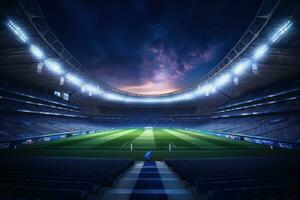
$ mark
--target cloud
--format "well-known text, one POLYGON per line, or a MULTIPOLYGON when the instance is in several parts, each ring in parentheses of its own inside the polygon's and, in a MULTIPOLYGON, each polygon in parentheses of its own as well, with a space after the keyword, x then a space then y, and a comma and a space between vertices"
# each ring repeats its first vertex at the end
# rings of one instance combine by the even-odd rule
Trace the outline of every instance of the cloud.
POLYGON ((155 82, 149 81, 145 83, 140 85, 130 86, 126 86, 119 88, 121 89, 132 93, 141 94, 149 94, 147 95, 162 94, 172 92, 177 90, 180 88, 176 88, 173 86, 169 84, 171 83, 165 82, 155 82))
POLYGON ((194 49, 188 52, 183 55, 179 55, 173 48, 165 48, 161 45, 157 47, 149 47, 145 49, 143 54, 142 59, 140 66, 141 74, 138 82, 130 85, 121 86, 120 89, 131 92, 141 94, 159 94, 171 92, 175 91, 180 89, 179 82, 185 78, 185 73, 204 63, 208 62, 213 59, 217 46, 212 46, 205 50, 194 49))
POLYGON ((253 19, 261 3, 261 0, 228 0, 224 1, 212 0, 205 2, 197 0, 187 1, 162 1, 145 0, 119 1, 95 1, 53 0, 51 1, 39 1, 41 7, 51 28, 62 42, 70 51, 96 79, 118 88, 139 93, 162 93, 179 89, 195 81, 216 66, 217 62, 223 58, 241 36, 253 19))

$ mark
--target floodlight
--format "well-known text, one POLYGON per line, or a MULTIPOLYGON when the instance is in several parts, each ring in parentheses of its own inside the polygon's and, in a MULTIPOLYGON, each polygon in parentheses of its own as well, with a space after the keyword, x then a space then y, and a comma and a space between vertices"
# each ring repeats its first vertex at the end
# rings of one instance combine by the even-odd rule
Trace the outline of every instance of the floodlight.
POLYGON ((31 45, 30 48, 31 53, 38 59, 41 60, 45 58, 45 56, 42 50, 38 47, 34 45, 31 45))
POLYGON ((172 97, 162 97, 160 100, 160 102, 167 103, 169 103, 174 101, 172 97))
POLYGON ((210 93, 212 93, 216 91, 215 87, 211 84, 207 84, 201 87, 201 91, 203 94, 204 92, 207 97, 210 93))
POLYGON ((25 43, 28 42, 29 38, 28 40, 28 37, 19 26, 15 24, 12 20, 8 20, 7 25, 20 40, 25 43))
POLYGON ((236 65, 233 70, 233 73, 237 75, 239 75, 243 73, 247 68, 250 64, 251 62, 248 60, 241 62, 236 65))
POLYGON ((288 21, 278 28, 274 34, 272 36, 270 40, 274 43, 275 42, 290 29, 293 24, 290 20, 288 21))
POLYGON ((204 94, 204 91, 202 86, 198 86, 197 91, 200 95, 204 94))
POLYGON ((190 100, 194 98, 195 96, 194 92, 189 92, 185 93, 176 95, 173 99, 176 101, 190 100))
POLYGON ((156 98, 145 97, 145 98, 140 99, 143 101, 141 102, 148 103, 159 103, 160 101, 160 99, 156 98))
POLYGON ((46 59, 45 62, 44 62, 47 67, 48 68, 52 71, 58 74, 62 74, 63 72, 62 68, 61 68, 60 64, 59 64, 52 60, 48 59, 46 59))
POLYGON ((77 76, 70 73, 69 72, 66 76, 67 79, 75 85, 81 86, 80 85, 82 84, 82 80, 78 77, 77 76))
POLYGON ((232 78, 231 74, 227 73, 224 74, 217 78, 215 82, 214 81, 214 86, 216 87, 220 87, 224 85, 232 79, 232 78))
POLYGON ((96 86, 88 84, 87 84, 83 86, 83 90, 85 91, 89 91, 88 92, 96 94, 98 89, 96 86))
POLYGON ((268 49, 269 48, 267 44, 264 44, 260 46, 255 50, 253 57, 254 59, 258 59, 260 58, 265 54, 268 49))
POLYGON ((111 93, 105 92, 103 95, 104 98, 109 100, 118 101, 123 101, 125 97, 121 95, 115 93, 111 93))
POLYGON ((124 98, 124 102, 128 103, 127 102, 129 103, 134 102, 132 103, 137 102, 139 101, 139 99, 134 97, 133 97, 127 96, 124 98))

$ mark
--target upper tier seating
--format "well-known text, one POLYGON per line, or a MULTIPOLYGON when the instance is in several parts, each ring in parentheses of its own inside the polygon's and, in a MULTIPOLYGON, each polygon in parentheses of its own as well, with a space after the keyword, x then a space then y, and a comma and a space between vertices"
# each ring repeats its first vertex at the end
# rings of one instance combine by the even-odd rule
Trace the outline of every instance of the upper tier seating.
POLYGON ((216 109, 215 114, 216 116, 229 115, 236 115, 245 113, 247 114, 265 112, 281 112, 293 110, 300 110, 300 81, 296 81, 287 85, 285 84, 261 90, 257 92, 253 92, 243 97, 234 100, 216 109))
POLYGON ((74 116, 78 116, 82 115, 82 111, 78 107, 74 105, 70 102, 65 100, 38 90, 25 88, 15 83, 15 84, 1 79, 0 84, 0 110, 11 110, 20 112, 41 113, 51 115, 61 115, 74 116))
POLYGON ((238 134, 271 138, 280 140, 293 141, 300 141, 300 114, 290 114, 282 114, 250 116, 232 117, 227 118, 213 119, 205 122, 201 122, 197 125, 193 127, 195 129, 216 132, 221 132, 225 133, 238 134))
POLYGON ((251 92, 240 98, 238 98, 216 109, 210 118, 212 120, 203 121, 193 127, 199 130, 218 132, 256 136, 296 142, 295 141, 300 142, 300 81, 291 81, 290 83, 277 85, 261 90, 255 92, 251 92))
POLYGON ((209 199, 289 199, 300 199, 300 193, 299 189, 300 185, 300 174, 299 170, 300 165, 300 161, 299 157, 249 157, 247 158, 221 158, 187 159, 181 159, 167 160, 166 163, 183 179, 187 181, 190 185, 195 186, 200 195, 208 195, 209 199))
POLYGON ((23 199, 49 199, 64 200, 69 199, 76 200, 87 199, 88 196, 96 193, 100 189, 104 187, 111 186, 114 180, 134 163, 134 160, 124 159, 101 159, 91 158, 37 157, 0 157, 0 199, 8 199, 12 200, 23 199))
POLYGON ((271 86, 257 91, 251 92, 248 93, 227 103, 223 105, 216 109, 218 110, 222 110, 246 105, 259 103, 264 101, 277 100, 289 97, 299 96, 300 94, 300 80, 295 80, 297 81, 292 81, 271 86))

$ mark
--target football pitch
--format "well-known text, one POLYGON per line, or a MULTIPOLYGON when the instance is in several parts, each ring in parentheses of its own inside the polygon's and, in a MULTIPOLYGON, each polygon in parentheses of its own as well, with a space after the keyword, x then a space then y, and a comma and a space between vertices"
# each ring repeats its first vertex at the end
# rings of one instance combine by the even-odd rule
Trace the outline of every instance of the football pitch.
POLYGON ((286 154, 292 154, 292 151, 280 149, 272 149, 266 146, 253 144, 243 141, 236 141, 221 137, 206 134, 199 132, 190 131, 181 129, 157 128, 131 128, 129 129, 117 129, 85 135, 76 136, 54 141, 35 143, 36 144, 18 146, 18 149, 1 151, 0 155, 5 155, 9 154, 18 155, 43 156, 77 156, 81 157, 124 158, 133 158, 137 160, 142 160, 144 154, 148 151, 153 151, 153 160, 162 160, 170 158, 188 158, 211 157, 247 156, 256 156, 286 154))

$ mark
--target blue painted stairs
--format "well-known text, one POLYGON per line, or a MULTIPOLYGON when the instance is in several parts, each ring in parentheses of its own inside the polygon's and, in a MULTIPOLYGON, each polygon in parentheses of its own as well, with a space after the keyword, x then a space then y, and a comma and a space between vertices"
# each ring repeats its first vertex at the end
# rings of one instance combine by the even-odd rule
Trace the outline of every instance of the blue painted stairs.
POLYGON ((114 187, 102 193, 99 193, 97 199, 112 200, 166 200, 168 199, 173 200, 177 200, 181 199, 190 200, 199 199, 196 193, 190 190, 179 178, 164 162, 152 161, 147 161, 145 162, 136 162, 134 166, 118 180, 117 179, 116 183, 114 187))

